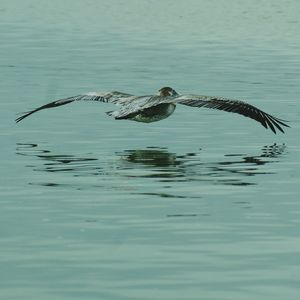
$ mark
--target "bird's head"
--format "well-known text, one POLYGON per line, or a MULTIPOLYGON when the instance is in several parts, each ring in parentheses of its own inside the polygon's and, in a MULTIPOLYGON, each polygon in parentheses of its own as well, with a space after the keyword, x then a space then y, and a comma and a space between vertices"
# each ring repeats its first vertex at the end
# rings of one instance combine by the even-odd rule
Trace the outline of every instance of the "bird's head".
POLYGON ((178 94, 175 90, 170 87, 164 87, 159 90, 159 95, 162 96, 177 96, 178 94))

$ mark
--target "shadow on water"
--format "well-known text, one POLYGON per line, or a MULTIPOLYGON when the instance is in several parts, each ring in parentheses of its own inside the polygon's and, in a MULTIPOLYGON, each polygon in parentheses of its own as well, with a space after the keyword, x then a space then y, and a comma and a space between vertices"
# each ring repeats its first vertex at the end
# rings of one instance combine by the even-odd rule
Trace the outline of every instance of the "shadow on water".
MULTIPOLYGON (((40 172, 69 174, 75 177, 82 177, 84 176, 96 178, 98 176, 107 179, 112 179, 115 181, 119 178, 151 179, 161 182, 209 182, 213 184, 245 186, 258 184, 251 177, 258 175, 275 173, 262 166, 276 161, 285 152, 286 146, 275 144, 264 146, 260 151, 258 155, 236 154, 228 154, 218 157, 218 161, 213 160, 200 150, 196 153, 177 154, 169 151, 165 148, 150 147, 142 150, 126 150, 107 155, 94 153, 94 154, 77 155, 67 154, 56 154, 49 150, 42 149, 36 144, 26 144, 18 143, 16 149, 17 155, 27 156, 26 166, 40 172), (34 157, 39 159, 30 159, 28 157, 34 157)), ((55 185, 54 183, 47 183, 48 186, 55 185)))

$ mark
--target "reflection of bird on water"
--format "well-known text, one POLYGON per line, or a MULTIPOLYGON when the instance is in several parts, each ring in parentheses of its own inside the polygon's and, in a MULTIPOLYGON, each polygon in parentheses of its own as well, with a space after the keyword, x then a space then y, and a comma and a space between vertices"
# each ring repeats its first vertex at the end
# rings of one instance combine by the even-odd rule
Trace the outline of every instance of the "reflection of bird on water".
POLYGON ((267 145, 262 148, 263 155, 262 153, 261 157, 268 157, 273 158, 277 157, 283 153, 284 153, 285 149, 286 149, 286 145, 284 144, 278 144, 274 143, 273 145, 267 145))
POLYGON ((284 132, 282 126, 289 127, 284 121, 269 114, 243 101, 236 100, 218 97, 188 94, 184 95, 180 95, 173 89, 169 87, 160 88, 158 95, 137 96, 115 91, 106 93, 104 92, 93 92, 66 98, 49 103, 26 113, 16 119, 16 123, 20 121, 32 114, 38 111, 63 105, 76 101, 95 101, 112 103, 120 106, 120 110, 107 112, 108 115, 113 117, 118 120, 125 119, 146 123, 155 122, 169 117, 174 111, 177 104, 181 104, 194 107, 203 107, 236 113, 251 118, 260 123, 266 128, 270 128, 275 134, 277 130, 284 132))
POLYGON ((133 150, 127 150, 119 154, 122 158, 131 163, 142 164, 146 166, 162 167, 169 166, 174 166, 180 163, 176 160, 176 155, 177 154, 168 152, 167 149, 165 149, 155 148, 155 149, 133 150))
POLYGON ((279 145, 275 144, 262 147, 260 155, 232 154, 226 154, 218 161, 205 161, 201 153, 188 153, 180 155, 170 152, 164 148, 149 148, 138 150, 125 150, 121 152, 115 153, 116 158, 109 162, 105 159, 97 158, 99 155, 94 154, 93 157, 84 155, 80 156, 67 154, 54 154, 48 150, 41 149, 35 144, 17 144, 17 154, 28 156, 35 156, 44 161, 43 166, 30 164, 34 169, 39 171, 69 173, 75 176, 103 176, 106 178, 110 176, 117 177, 156 178, 161 181, 210 181, 215 184, 238 185, 248 185, 253 183, 244 180, 244 176, 253 176, 259 174, 269 174, 261 170, 261 166, 269 163, 274 162, 274 158, 280 157, 285 151, 285 145, 279 145), (143 172, 137 172, 143 170, 143 172))
MULTIPOLYGON (((253 156, 244 156, 243 159, 245 163, 251 163, 259 165, 262 165, 268 162, 270 162, 264 158, 274 158, 278 157, 285 152, 286 147, 285 144, 277 144, 275 143, 271 145, 267 145, 262 148, 262 153, 261 155, 253 156)), ((225 163, 220 163, 223 164, 231 164, 231 162, 223 162, 225 163)), ((224 156, 237 156, 235 155, 228 154, 224 156)))
MULTIPOLYGON (((224 157, 233 157, 236 159, 224 160, 226 161, 221 160, 217 162, 204 162, 199 153, 189 153, 181 155, 177 155, 169 152, 165 149, 161 149, 127 150, 120 154, 123 160, 125 160, 130 163, 139 164, 149 167, 154 170, 162 166, 164 171, 159 174, 155 173, 155 177, 163 178, 172 177, 176 182, 176 177, 179 180, 208 181, 212 180, 222 184, 237 185, 245 185, 252 184, 236 178, 225 179, 231 174, 246 176, 252 176, 258 174, 268 174, 268 172, 261 171, 259 166, 272 162, 273 161, 267 158, 277 158, 285 152, 286 147, 283 143, 282 145, 272 144, 263 147, 260 155, 232 154, 228 154, 224 157)), ((146 175, 145 177, 150 177, 146 175)))

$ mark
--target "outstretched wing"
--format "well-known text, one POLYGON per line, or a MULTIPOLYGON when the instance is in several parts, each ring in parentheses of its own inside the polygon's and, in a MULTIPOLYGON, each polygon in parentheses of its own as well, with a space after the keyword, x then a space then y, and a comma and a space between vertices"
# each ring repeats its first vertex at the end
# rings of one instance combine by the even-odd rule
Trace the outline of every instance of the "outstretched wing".
POLYGON ((197 95, 180 95, 174 99, 174 103, 178 103, 189 106, 196 107, 204 107, 226 111, 240 114, 246 117, 251 118, 262 124, 266 128, 270 128, 276 134, 276 128, 284 133, 282 126, 289 127, 288 125, 284 123, 285 121, 281 119, 275 117, 262 111, 254 106, 242 101, 229 99, 220 97, 216 97, 197 95))
POLYGON ((93 101, 106 102, 113 103, 118 105, 122 105, 129 101, 133 98, 135 98, 135 96, 120 92, 115 91, 111 92, 92 92, 85 94, 70 97, 54 101, 50 103, 44 105, 33 110, 27 112, 23 114, 14 121, 19 122, 30 115, 38 111, 45 109, 56 107, 70 103, 76 101, 93 101))

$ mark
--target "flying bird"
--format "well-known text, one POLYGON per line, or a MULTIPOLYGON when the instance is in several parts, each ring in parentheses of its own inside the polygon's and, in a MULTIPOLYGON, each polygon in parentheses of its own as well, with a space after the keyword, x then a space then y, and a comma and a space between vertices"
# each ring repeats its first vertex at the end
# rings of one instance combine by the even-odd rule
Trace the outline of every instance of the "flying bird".
POLYGON ((106 112, 108 115, 113 117, 117 120, 125 119, 130 120, 147 123, 159 121, 168 117, 174 112, 177 104, 187 105, 193 107, 203 107, 236 113, 255 120, 267 129, 270 128, 274 133, 278 130, 284 133, 283 127, 290 127, 283 120, 273 116, 243 101, 219 97, 189 94, 179 94, 173 89, 169 87, 162 87, 157 95, 153 95, 137 96, 130 94, 115 91, 109 92, 92 92, 58 100, 52 102, 25 113, 16 119, 17 123, 34 113, 38 111, 63 105, 78 101, 96 101, 116 104, 120 109, 106 112))

